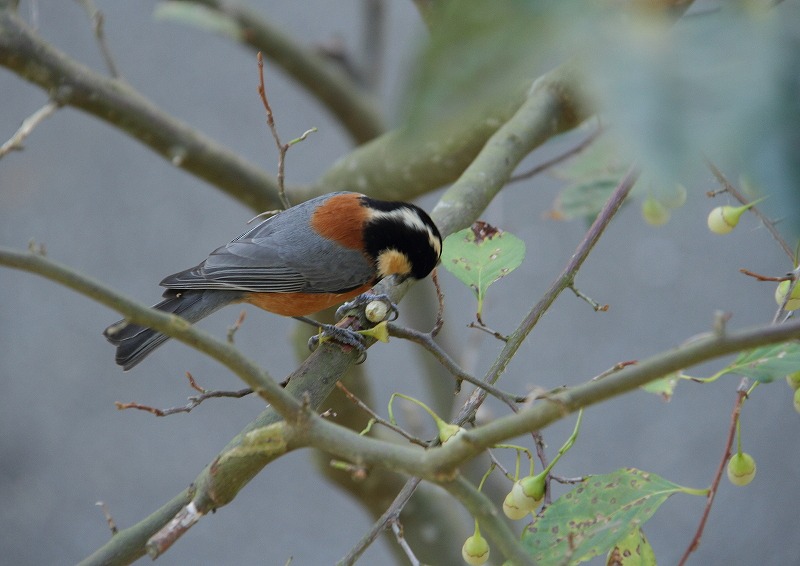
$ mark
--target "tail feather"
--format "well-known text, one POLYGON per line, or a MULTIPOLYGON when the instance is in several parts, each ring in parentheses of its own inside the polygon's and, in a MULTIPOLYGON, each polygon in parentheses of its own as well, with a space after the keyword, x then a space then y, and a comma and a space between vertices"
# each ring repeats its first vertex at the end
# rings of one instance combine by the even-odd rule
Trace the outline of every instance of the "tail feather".
MULTIPOLYGON (((134 367, 155 349, 169 339, 168 336, 147 327, 129 323, 122 319, 106 328, 103 334, 109 342, 117 347, 115 361, 127 371, 134 367)), ((192 323, 196 322, 237 299, 239 294, 220 291, 207 292, 203 291, 187 291, 167 298, 151 308, 177 315, 192 323)))

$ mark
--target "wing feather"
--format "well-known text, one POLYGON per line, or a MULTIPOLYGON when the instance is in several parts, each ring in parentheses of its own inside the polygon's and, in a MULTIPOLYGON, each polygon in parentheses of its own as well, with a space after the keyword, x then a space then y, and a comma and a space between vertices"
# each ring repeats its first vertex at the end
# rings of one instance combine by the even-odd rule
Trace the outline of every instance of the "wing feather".
POLYGON ((316 293, 342 292, 357 288, 373 280, 375 271, 365 255, 357 251, 345 248, 313 232, 310 221, 314 209, 332 195, 326 195, 306 202, 266 220, 210 254, 204 262, 193 268, 166 277, 160 284, 169 289, 221 289, 260 292, 288 293, 293 292, 316 293))

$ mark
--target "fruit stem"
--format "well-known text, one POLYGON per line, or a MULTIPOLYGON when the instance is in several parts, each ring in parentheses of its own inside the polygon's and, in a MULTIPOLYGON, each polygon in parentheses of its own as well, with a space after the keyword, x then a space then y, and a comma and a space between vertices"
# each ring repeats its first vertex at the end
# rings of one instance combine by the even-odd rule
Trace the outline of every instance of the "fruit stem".
POLYGON ((582 420, 583 410, 582 408, 579 412, 575 426, 571 435, 560 449, 557 454, 547 467, 543 471, 540 475, 547 475, 558 461, 573 445, 577 438, 582 420))

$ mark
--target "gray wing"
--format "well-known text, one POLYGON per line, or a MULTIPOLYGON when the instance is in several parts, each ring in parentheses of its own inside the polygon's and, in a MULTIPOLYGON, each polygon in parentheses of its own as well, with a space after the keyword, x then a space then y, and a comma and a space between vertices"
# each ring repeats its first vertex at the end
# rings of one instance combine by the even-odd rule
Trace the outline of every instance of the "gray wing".
POLYGON ((374 268, 362 253, 344 248, 320 236, 310 229, 310 218, 315 208, 332 195, 326 195, 306 202, 266 220, 226 245, 217 249, 203 262, 195 267, 166 277, 160 284, 169 289, 223 289, 250 292, 297 292, 314 293, 341 292, 359 287, 371 281, 374 276, 374 268))

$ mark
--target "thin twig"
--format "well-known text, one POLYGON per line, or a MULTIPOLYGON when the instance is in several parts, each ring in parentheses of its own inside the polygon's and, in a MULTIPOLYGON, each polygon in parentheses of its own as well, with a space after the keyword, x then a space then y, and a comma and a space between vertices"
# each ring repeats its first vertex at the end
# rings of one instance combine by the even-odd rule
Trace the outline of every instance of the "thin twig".
POLYGON ((258 52, 257 57, 259 81, 258 90, 263 105, 266 112, 267 123, 279 153, 277 179, 279 197, 285 210, 292 207, 285 192, 285 158, 289 148, 295 144, 303 141, 312 133, 317 131, 316 127, 306 131, 299 137, 285 144, 281 140, 277 130, 272 109, 269 103, 266 93, 264 77, 264 66, 262 53, 258 52))
POLYGON ((492 449, 486 449, 489 456, 490 460, 494 466, 498 468, 505 476, 513 482, 515 478, 513 474, 512 474, 506 469, 495 455, 492 449))
POLYGON ((576 296, 586 302, 592 307, 595 312, 607 312, 609 309, 609 305, 607 304, 602 305, 580 291, 573 283, 568 286, 576 296))
POLYGON ((572 148, 557 156, 540 164, 526 172, 511 176, 508 182, 512 183, 528 179, 539 174, 556 165, 581 152, 593 143, 603 131, 603 126, 598 124, 598 127, 588 136, 578 144, 572 148))
POLYGON ((148 412, 158 417, 162 417, 180 413, 188 413, 204 401, 211 398, 241 398, 253 393, 253 389, 249 388, 245 388, 237 391, 223 391, 207 390, 199 386, 194 379, 190 372, 185 373, 191 387, 200 393, 200 395, 194 396, 190 396, 186 405, 179 407, 174 407, 166 409, 161 409, 133 402, 126 403, 114 402, 118 410, 135 409, 148 412))
MULTIPOLYGON (((742 406, 747 395, 747 388, 740 385, 737 391, 737 397, 731 417, 731 422, 727 439, 723 455, 720 462, 708 494, 704 511, 697 529, 693 538, 680 560, 679 566, 683 566, 687 561, 692 552, 696 550, 699 545, 709 514, 727 462, 730 457, 736 430, 736 425, 738 421, 742 406)), ((743 382, 747 381, 746 377, 743 382)))
POLYGON ((503 401, 512 408, 518 403, 525 401, 526 396, 513 396, 469 374, 458 365, 433 339, 430 333, 426 333, 389 323, 387 326, 390 336, 408 340, 418 344, 430 352, 457 381, 466 381, 503 401))
POLYGON ((337 566, 352 566, 364 552, 386 528, 389 523, 397 519, 408 501, 411 497, 422 480, 416 476, 408 480, 386 511, 375 521, 368 531, 353 547, 344 558, 337 562, 337 566))
POLYGON ((274 115, 268 100, 266 93, 264 77, 264 67, 262 54, 259 50, 257 57, 259 80, 258 92, 266 112, 267 123, 279 153, 278 164, 277 181, 279 193, 279 197, 285 209, 291 208, 291 205, 285 193, 285 157, 288 147, 281 142, 274 120, 274 115))
MULTIPOLYGON (((795 256, 794 252, 780 234, 771 220, 759 210, 757 206, 751 206, 748 210, 757 216, 790 259, 794 266, 795 256)), ((707 157, 705 160, 707 165, 714 175, 719 183, 723 186, 726 191, 744 206, 750 204, 748 200, 742 195, 716 166, 707 157)))
POLYGON ((409 562, 412 566, 419 566, 420 562, 416 557, 410 546, 404 537, 402 526, 397 518, 394 518, 390 524, 396 540, 408 558, 409 562))
POLYGON ((229 326, 227 330, 227 341, 232 344, 234 343, 234 339, 236 332, 240 329, 243 324, 246 317, 246 311, 242 310, 233 325, 229 326))
POLYGON ((95 7, 93 0, 76 0, 83 6, 92 22, 95 36, 100 50, 110 75, 115 78, 119 78, 120 76, 117 68, 107 44, 104 32, 104 13, 95 7))
POLYGON ((591 379, 591 381, 597 381, 615 373, 628 366, 636 364, 638 362, 635 360, 629 360, 627 361, 619 362, 615 364, 610 368, 602 372, 591 379))
POLYGON ((413 443, 423 447, 429 447, 427 442, 414 436, 398 426, 384 419, 376 413, 365 403, 355 395, 340 381, 336 385, 344 394, 349 400, 370 416, 372 422, 386 427, 407 439, 413 443))
POLYGON ((508 342, 509 337, 490 327, 483 323, 482 318, 477 314, 477 322, 470 322, 466 327, 480 330, 486 333, 503 342, 508 342))
POLYGON ((794 277, 790 275, 786 275, 778 277, 770 276, 763 275, 749 270, 744 268, 740 268, 740 272, 745 275, 755 278, 759 281, 770 282, 777 282, 790 281, 794 279, 794 277))
MULTIPOLYGON (((563 290, 573 282, 576 274, 634 186, 639 176, 639 171, 636 165, 632 165, 620 182, 607 201, 563 270, 542 298, 531 309, 515 331, 509 336, 509 340, 484 377, 483 382, 493 384, 497 381, 525 339, 563 290)), ((462 408, 456 422, 469 422, 486 397, 485 391, 476 392, 470 398, 470 402, 462 408)))
POLYGON ((94 504, 101 508, 110 531, 111 531, 112 536, 118 534, 118 528, 104 501, 98 501, 94 504))
POLYGON ((19 151, 24 149, 23 142, 39 124, 54 113, 61 106, 56 102, 51 100, 28 117, 24 119, 18 130, 0 148, 0 158, 13 151, 19 151))
POLYGON ((444 296, 438 277, 438 271, 435 267, 431 274, 431 278, 435 288, 438 304, 436 319, 433 327, 430 332, 431 338, 435 338, 441 330, 444 324, 444 296))

